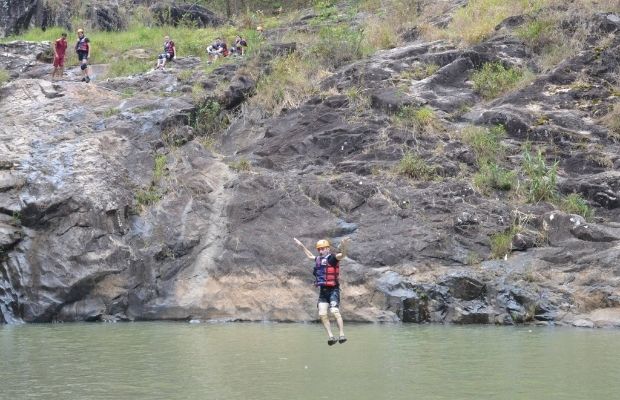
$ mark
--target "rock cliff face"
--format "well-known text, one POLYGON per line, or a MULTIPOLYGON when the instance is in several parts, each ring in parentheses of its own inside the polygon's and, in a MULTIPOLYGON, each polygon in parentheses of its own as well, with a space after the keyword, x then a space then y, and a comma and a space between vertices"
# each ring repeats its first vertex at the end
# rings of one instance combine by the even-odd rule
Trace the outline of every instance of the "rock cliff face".
MULTIPOLYGON (((92 1, 83 4, 69 0, 52 1, 48 0, 5 0, 0 3, 0 37, 4 37, 18 34, 32 27, 45 29, 52 26, 61 26, 71 30, 76 28, 72 27, 71 19, 79 14, 82 20, 89 21, 88 28, 100 30, 115 31, 125 29, 128 22, 126 18, 137 5, 143 4, 147 5, 152 2, 146 1, 100 0, 92 1)), ((167 2, 157 2, 150 7, 150 11, 157 23, 176 25, 181 20, 192 23, 197 27, 212 26, 220 25, 223 21, 211 11, 194 3, 187 4, 165 1, 167 2)))
MULTIPOLYGON (((444 42, 413 42, 341 68, 322 83, 326 93, 270 119, 242 113, 219 138, 214 150, 199 134, 196 119, 200 108, 216 103, 224 110, 235 110, 256 88, 237 62, 220 66, 209 77, 200 72, 198 58, 179 59, 169 70, 84 84, 68 80, 53 84, 42 77, 50 70, 17 49, 32 44, 13 44, 10 53, 20 64, 1 60, 13 76, 0 90, 0 239, 0 322, 150 319, 180 319, 314 321, 316 306, 310 266, 291 240, 295 235, 310 247, 317 238, 353 237, 349 257, 342 262, 343 314, 346 320, 475 323, 568 323, 619 324, 616 311, 620 306, 618 253, 620 248, 618 144, 598 116, 616 103, 620 54, 620 17, 606 13, 590 19, 591 34, 611 38, 605 49, 586 43, 583 50, 524 88, 488 103, 472 89, 470 74, 485 62, 500 61, 510 65, 528 65, 533 57, 522 43, 502 33, 476 47, 458 50, 444 42), (471 177, 476 170, 474 152, 459 135, 462 125, 504 124, 507 134, 506 145, 514 150, 524 141, 553 145, 559 162, 559 189, 564 193, 579 192, 597 211, 593 223, 544 203, 515 207, 506 194, 484 195, 473 187, 471 177), (434 134, 392 123, 393 112, 406 104, 431 106, 439 117, 434 134), (442 179, 417 181, 392 173, 405 147, 414 149, 442 179), (523 229, 512 238, 514 252, 501 259, 492 259, 490 236, 510 229, 517 220, 523 229), (430 62, 441 67, 425 79, 403 79, 402 72, 430 62), (197 82, 213 95, 205 104, 194 105, 190 87, 197 82), (360 86, 367 93, 368 107, 346 93, 360 86), (249 172, 236 167, 242 159, 251 163, 249 172), (574 84, 578 78, 588 82, 587 88, 574 84)), ((509 158, 517 167, 520 155, 509 151, 509 158)))

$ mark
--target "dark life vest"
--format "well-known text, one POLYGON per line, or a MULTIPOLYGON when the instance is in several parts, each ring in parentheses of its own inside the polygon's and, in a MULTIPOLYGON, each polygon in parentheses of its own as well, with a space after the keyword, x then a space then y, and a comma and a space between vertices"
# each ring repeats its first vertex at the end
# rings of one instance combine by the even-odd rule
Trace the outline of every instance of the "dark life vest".
POLYGON ((339 284, 338 280, 339 276, 339 263, 335 256, 329 254, 325 257, 317 256, 315 259, 315 265, 313 273, 315 277, 315 286, 337 287, 339 284), (329 264, 330 259, 335 260, 335 264, 329 264))
POLYGON ((89 42, 88 38, 84 37, 80 38, 82 39, 78 39, 77 44, 76 42, 75 50, 78 51, 88 52, 89 48, 89 46, 88 42, 89 42))

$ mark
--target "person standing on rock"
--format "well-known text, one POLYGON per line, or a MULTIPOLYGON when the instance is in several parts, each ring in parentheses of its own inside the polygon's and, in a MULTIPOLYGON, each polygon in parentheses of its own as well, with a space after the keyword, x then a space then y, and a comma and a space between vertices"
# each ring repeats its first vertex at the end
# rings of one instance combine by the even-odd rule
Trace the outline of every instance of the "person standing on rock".
POLYGON ((155 69, 163 69, 168 61, 175 59, 176 55, 176 50, 174 41, 171 40, 169 36, 164 36, 164 52, 158 56, 157 64, 155 69))
POLYGON ((63 32, 60 38, 55 41, 53 46, 54 56, 53 65, 54 69, 52 73, 52 81, 58 75, 59 78, 62 78, 64 71, 64 62, 66 50, 68 45, 66 40, 67 34, 63 32))
POLYGON ((78 38, 75 48, 80 63, 80 67, 83 76, 82 81, 87 83, 90 82, 89 70, 88 65, 88 60, 90 57, 90 52, 91 48, 89 38, 85 37, 83 29, 79 28, 77 32, 78 38))
POLYGON ((344 326, 342 317, 339 311, 340 297, 339 274, 339 261, 345 257, 350 238, 346 237, 341 242, 339 248, 340 252, 334 255, 331 251, 330 242, 324 239, 320 240, 316 243, 316 248, 320 255, 315 257, 297 238, 293 238, 296 244, 300 246, 309 259, 313 259, 315 263, 313 273, 315 277, 314 285, 320 288, 318 302, 318 315, 328 335, 328 345, 331 346, 337 342, 342 343, 348 341, 344 334, 344 326), (328 312, 333 315, 336 320, 339 330, 339 336, 336 340, 332 332, 328 312))

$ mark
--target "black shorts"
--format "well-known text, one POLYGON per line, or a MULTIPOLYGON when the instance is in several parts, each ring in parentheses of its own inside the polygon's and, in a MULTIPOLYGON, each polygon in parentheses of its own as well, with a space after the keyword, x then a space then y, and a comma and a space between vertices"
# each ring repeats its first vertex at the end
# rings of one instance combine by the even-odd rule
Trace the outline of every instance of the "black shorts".
POLYGON ((173 55, 170 53, 163 53, 158 56, 159 59, 164 59, 164 58, 169 61, 170 60, 171 60, 173 55))
POLYGON ((340 303, 340 289, 338 286, 332 287, 321 286, 319 294, 318 303, 329 303, 333 307, 338 307, 340 303))
POLYGON ((86 51, 77 51, 77 53, 79 61, 86 60, 88 60, 88 52, 86 51))

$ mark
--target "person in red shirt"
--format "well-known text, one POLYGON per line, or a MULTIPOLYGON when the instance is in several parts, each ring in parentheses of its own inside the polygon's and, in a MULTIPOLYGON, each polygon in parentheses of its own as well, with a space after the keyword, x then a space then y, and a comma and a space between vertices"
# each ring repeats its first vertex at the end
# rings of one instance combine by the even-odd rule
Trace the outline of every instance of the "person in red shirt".
POLYGON ((64 73, 64 63, 65 55, 67 47, 67 42, 66 40, 67 34, 63 32, 60 38, 55 41, 53 45, 54 56, 53 65, 54 69, 52 73, 52 81, 57 76, 61 79, 64 73))

